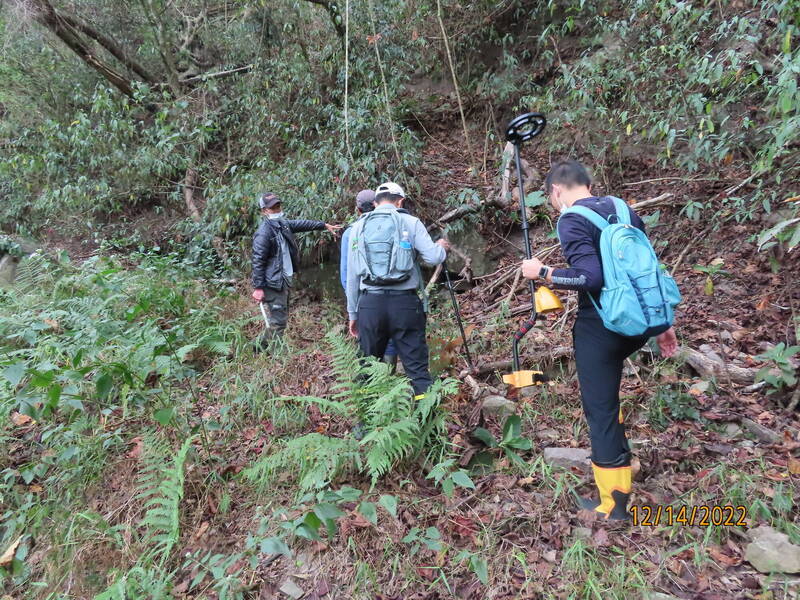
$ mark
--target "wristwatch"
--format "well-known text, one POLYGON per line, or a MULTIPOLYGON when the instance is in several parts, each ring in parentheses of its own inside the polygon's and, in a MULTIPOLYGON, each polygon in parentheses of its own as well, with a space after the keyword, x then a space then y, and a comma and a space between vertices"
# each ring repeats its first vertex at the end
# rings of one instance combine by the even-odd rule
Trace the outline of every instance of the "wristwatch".
POLYGON ((540 269, 539 273, 539 277, 543 279, 546 279, 548 274, 550 270, 550 268, 546 266, 542 266, 540 269))

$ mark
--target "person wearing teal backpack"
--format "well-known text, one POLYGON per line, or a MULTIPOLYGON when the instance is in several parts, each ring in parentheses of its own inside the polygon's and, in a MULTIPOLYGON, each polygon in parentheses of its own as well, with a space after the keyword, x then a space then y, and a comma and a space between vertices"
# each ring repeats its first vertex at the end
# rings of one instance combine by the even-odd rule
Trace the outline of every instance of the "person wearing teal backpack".
POLYGON ((595 511, 607 519, 620 520, 629 518, 627 505, 632 488, 631 455, 620 407, 619 392, 624 360, 643 347, 649 338, 655 336, 662 355, 668 357, 676 352, 678 343, 673 325, 675 307, 680 301, 680 294, 674 280, 658 261, 646 234, 643 220, 622 200, 611 196, 599 197, 592 195, 590 174, 582 164, 574 160, 564 160, 554 164, 545 180, 545 192, 554 208, 562 212, 556 228, 563 252, 569 264, 569 268, 551 268, 535 258, 523 261, 522 273, 527 279, 543 278, 556 288, 579 291, 578 312, 573 331, 573 341, 583 408, 589 427, 593 473, 600 497, 592 499, 580 498, 579 507, 595 511))

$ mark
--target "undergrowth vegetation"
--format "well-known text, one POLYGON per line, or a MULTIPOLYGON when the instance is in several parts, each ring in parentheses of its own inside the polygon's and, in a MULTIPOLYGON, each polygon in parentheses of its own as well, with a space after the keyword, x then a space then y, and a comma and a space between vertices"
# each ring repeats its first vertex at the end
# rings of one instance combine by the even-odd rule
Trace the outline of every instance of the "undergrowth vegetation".
MULTIPOLYGON (((797 305, 780 276, 799 246, 800 18, 795 0, 605 0, 601 1, 297 0, 212 2, 145 0, 121 6, 113 0, 10 0, 0 5, 0 230, 0 259, 12 260, 16 278, 0 292, 0 585, 12 596, 39 600, 171 598, 248 599, 277 594, 289 578, 335 586, 306 593, 328 598, 637 598, 657 589, 703 594, 727 576, 756 598, 789 598, 795 584, 777 577, 740 577, 745 543, 739 528, 672 524, 615 534, 604 526, 584 527, 573 517, 573 497, 588 480, 578 467, 559 469, 543 458, 547 446, 589 445, 570 361, 552 357, 553 384, 515 397, 517 414, 485 417, 460 366, 460 341, 448 302, 434 297, 428 327, 436 385, 417 401, 407 380, 378 361, 360 359, 342 327, 342 305, 318 289, 294 290, 287 338, 264 353, 252 345, 262 322, 243 288, 250 237, 257 223, 256 193, 278 192, 288 216, 343 222, 351 217, 354 192, 390 178, 404 186, 424 218, 466 206, 470 217, 446 223, 454 238, 500 223, 493 236, 505 242, 516 218, 497 199, 505 122, 520 111, 539 110, 549 117, 536 163, 569 154, 591 162, 599 187, 637 201, 648 180, 692 185, 671 207, 645 216, 659 252, 676 250, 665 229, 686 229, 691 245, 728 226, 732 245, 750 244, 757 257, 690 258, 704 299, 746 295, 746 317, 687 310, 687 328, 703 343, 733 340, 723 362, 737 355, 762 366, 755 376, 769 410, 721 377, 699 390, 666 361, 639 365, 626 380, 625 420, 643 467, 636 501, 680 507, 727 503, 747 509, 748 525, 768 524, 800 544, 796 451, 790 432, 767 443, 729 421, 743 413, 768 422, 777 399, 797 398, 797 305), (22 236, 89 248, 90 254, 24 250, 22 236), (747 348, 741 338, 755 321, 763 331, 747 348)), ((476 278, 461 307, 474 318, 465 333, 482 366, 508 356, 508 329, 523 301, 513 269, 500 258, 504 281, 476 278)), ((532 330, 528 345, 568 344, 568 318, 560 316, 532 330)), ((329 258, 333 238, 300 237, 305 258, 329 258)), ((545 221, 546 196, 530 188, 526 203, 545 221)), ((474 376, 489 390, 503 365, 474 376)))
MULTIPOLYGON (((738 0, 732 3, 624 0, 595 3, 569 1, 448 4, 440 25, 437 3, 352 1, 343 5, 283 0, 268 7, 252 1, 224 7, 193 8, 182 2, 146 2, 130 12, 130 35, 143 42, 134 48, 114 18, 112 2, 83 0, 55 10, 67 20, 86 23, 84 44, 99 44, 110 69, 116 59, 107 48, 126 55, 124 85, 63 52, 36 21, 50 0, 6 3, 0 12, 4 53, 0 68, 8 84, 0 92, 5 114, 0 130, 4 229, 18 233, 36 232, 57 223, 95 232, 113 215, 150 211, 168 215, 188 211, 192 217, 180 238, 237 263, 239 240, 251 232, 256 216, 252 198, 265 188, 280 192, 291 215, 328 219, 349 214, 352 191, 370 181, 393 177, 419 195, 415 174, 422 161, 421 146, 438 120, 452 119, 463 109, 469 122, 461 145, 473 164, 491 172, 502 148, 501 129, 508 117, 525 108, 545 111, 552 123, 546 137, 552 151, 590 156, 603 182, 620 177, 625 163, 646 149, 666 166, 684 169, 687 179, 722 180, 722 170, 737 172, 748 185, 733 186, 713 202, 689 198, 683 210, 690 219, 746 220, 793 195, 790 183, 798 178, 797 148, 800 114, 798 15, 793 1, 738 0), (174 56, 164 49, 174 42, 174 56)), ((798 229, 791 213, 780 230, 788 240, 798 229)))

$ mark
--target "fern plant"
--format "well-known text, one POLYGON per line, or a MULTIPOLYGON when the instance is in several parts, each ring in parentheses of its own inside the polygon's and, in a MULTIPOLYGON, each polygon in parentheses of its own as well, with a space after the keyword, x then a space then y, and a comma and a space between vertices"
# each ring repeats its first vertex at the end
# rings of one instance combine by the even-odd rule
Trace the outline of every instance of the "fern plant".
POLYGON ((183 444, 173 461, 164 460, 170 455, 169 447, 154 441, 149 445, 150 449, 145 454, 145 466, 138 482, 142 490, 137 498, 145 500, 144 506, 147 510, 141 524, 148 529, 146 540, 150 549, 144 554, 145 560, 151 560, 162 566, 169 556, 173 548, 179 539, 180 529, 180 504, 183 497, 184 483, 184 466, 195 437, 191 435, 183 444))
POLYGON ((169 590, 175 571, 164 568, 180 536, 180 506, 184 491, 184 467, 196 435, 187 438, 171 461, 172 450, 166 442, 151 434, 146 436, 143 445, 146 449, 142 456, 144 464, 138 483, 141 491, 136 497, 144 500, 145 514, 139 525, 146 530, 141 539, 146 549, 140 553, 137 562, 127 571, 116 576, 112 584, 100 594, 94 600, 124 600, 136 598, 149 598, 156 600, 170 598, 169 590))
POLYGON ((316 404, 323 413, 362 425, 368 432, 360 442, 351 437, 340 438, 314 433, 290 440, 277 452, 265 456, 244 472, 245 477, 253 481, 264 491, 273 484, 278 474, 296 481, 301 494, 313 489, 322 489, 346 472, 360 472, 369 476, 373 483, 398 465, 425 452, 443 456, 446 429, 441 404, 442 398, 456 390, 456 382, 451 379, 436 382, 420 401, 416 401, 409 381, 404 377, 390 373, 388 365, 371 358, 360 358, 354 345, 340 335, 331 332, 326 338, 332 349, 334 372, 338 381, 333 388, 336 393, 331 398, 311 397, 295 397, 290 399, 299 402, 316 404))

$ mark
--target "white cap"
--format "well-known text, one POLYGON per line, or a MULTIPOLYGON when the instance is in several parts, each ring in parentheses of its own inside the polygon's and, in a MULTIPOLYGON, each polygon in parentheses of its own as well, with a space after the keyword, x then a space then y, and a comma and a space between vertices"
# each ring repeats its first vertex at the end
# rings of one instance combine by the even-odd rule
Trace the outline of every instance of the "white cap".
POLYGON ((378 195, 385 194, 396 195, 405 198, 405 193, 402 187, 397 184, 393 182, 387 182, 382 184, 376 189, 375 194, 377 198, 378 195))

